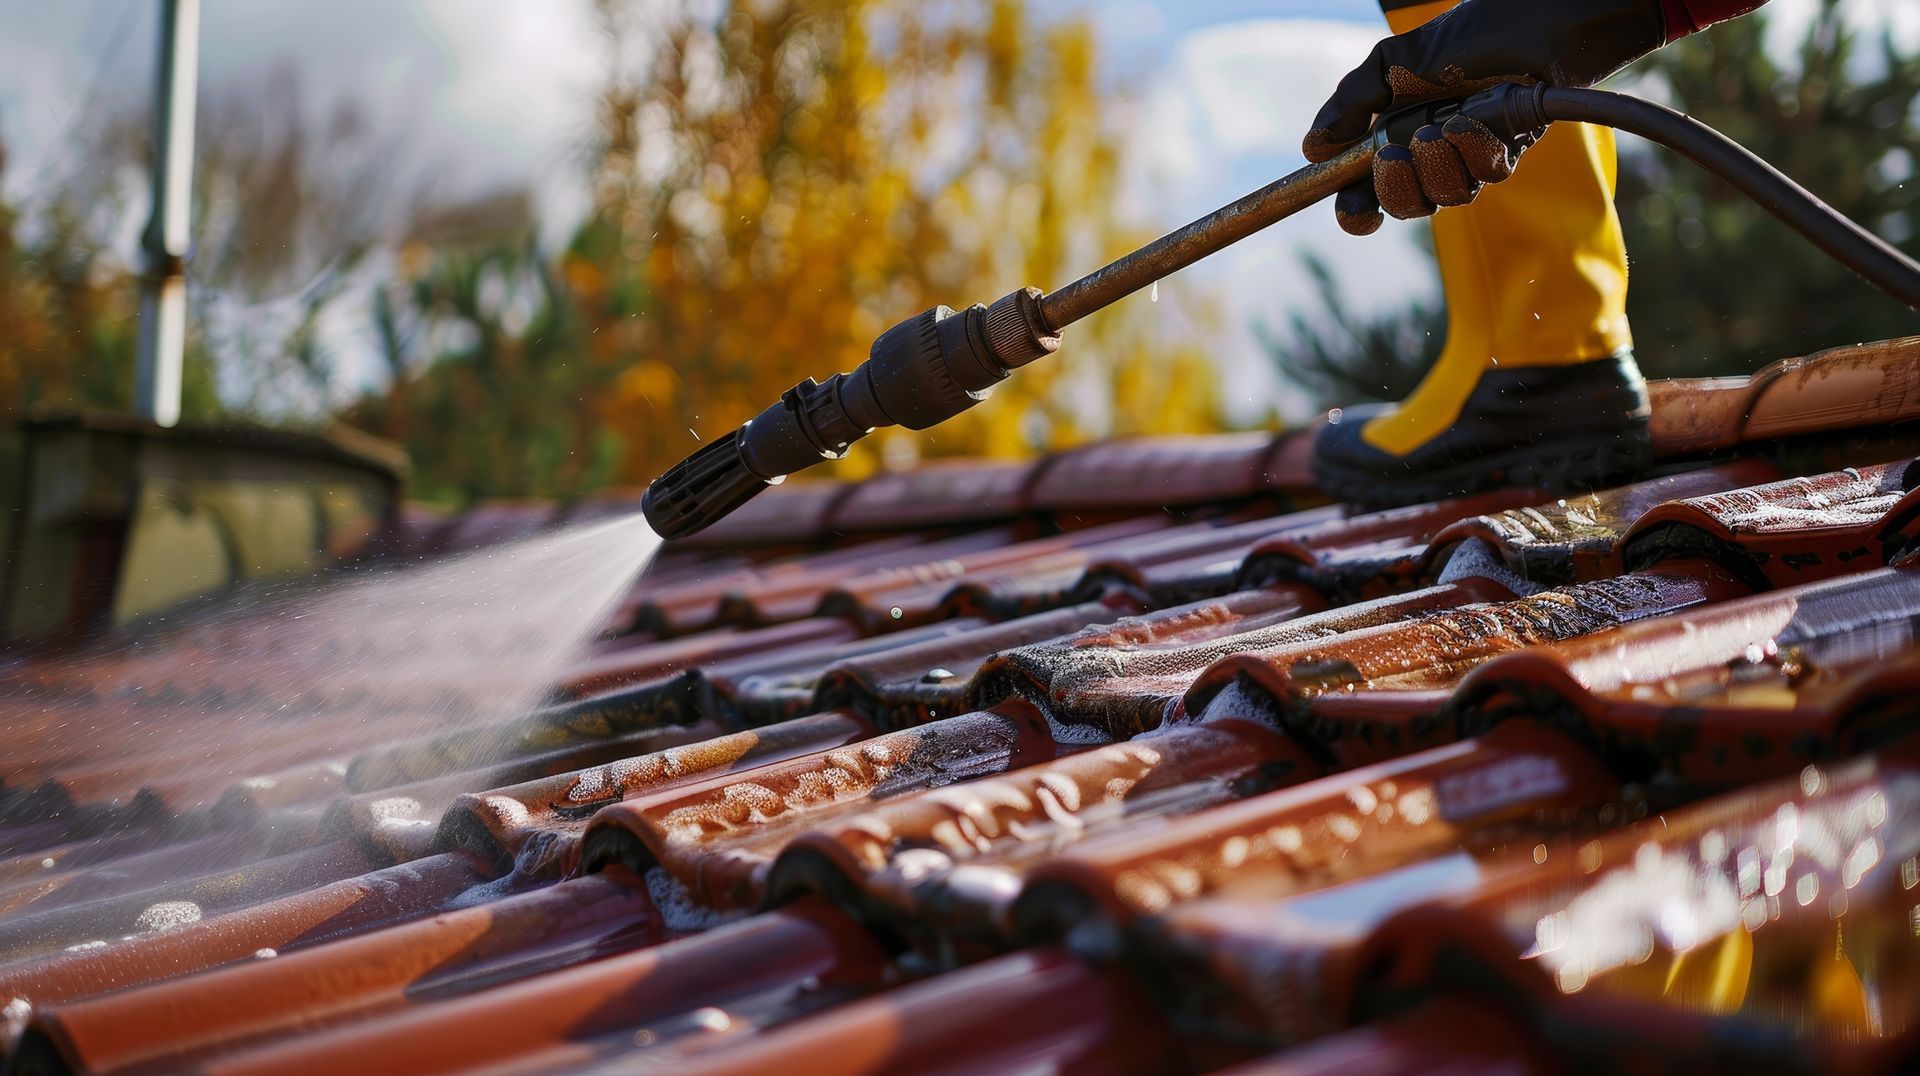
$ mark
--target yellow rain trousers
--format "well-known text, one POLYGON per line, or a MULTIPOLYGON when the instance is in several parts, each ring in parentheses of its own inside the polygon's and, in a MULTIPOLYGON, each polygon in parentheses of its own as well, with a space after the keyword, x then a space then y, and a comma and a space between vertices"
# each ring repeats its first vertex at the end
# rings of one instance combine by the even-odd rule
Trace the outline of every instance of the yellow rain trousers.
MULTIPOLYGON (((1484 369, 1565 365, 1605 358, 1632 346, 1626 314, 1627 262, 1621 227, 1613 203, 1618 169, 1613 131, 1581 123, 1557 123, 1524 157, 1513 179, 1489 186, 1471 206, 1443 209, 1430 219, 1450 318, 1446 346, 1418 388, 1395 409, 1373 419, 1362 431, 1363 440, 1381 451, 1403 457, 1453 425, 1484 369)), ((1437 0, 1387 11, 1388 26, 1397 34, 1408 31, 1447 11, 1457 0, 1437 0)))

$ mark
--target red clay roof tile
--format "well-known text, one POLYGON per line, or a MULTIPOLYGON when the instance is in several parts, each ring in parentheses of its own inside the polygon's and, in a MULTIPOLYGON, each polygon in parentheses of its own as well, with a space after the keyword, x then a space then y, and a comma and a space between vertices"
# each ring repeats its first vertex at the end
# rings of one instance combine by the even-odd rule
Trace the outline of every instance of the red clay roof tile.
POLYGON ((587 827, 582 861, 587 869, 618 861, 639 872, 662 867, 689 890, 697 904, 725 908, 751 907, 761 900, 771 862, 785 840, 816 819, 911 791, 987 776, 1054 757, 1064 749, 1050 736, 1044 719, 1030 707, 1011 703, 1000 710, 966 714, 880 735, 842 749, 829 749, 701 781, 667 792, 627 800, 599 811, 587 827))
MULTIPOLYGON (((1514 492, 1371 515, 1279 509, 1309 489, 1306 433, 1111 443, 1032 463, 950 463, 860 484, 780 485, 708 534, 664 552, 542 706, 511 714, 479 709, 504 670, 482 666, 451 706, 491 716, 435 726, 410 719, 408 683, 374 705, 297 685, 382 656, 370 638, 306 655, 280 645, 273 617, 186 621, 127 645, 15 660, 0 676, 0 1035, 24 1066, 234 1071, 804 1065, 808 1059, 977 1068, 1038 1059, 1100 1071, 1223 1066, 1308 1035, 1330 1036, 1276 1064, 1650 1067, 1896 1066, 1920 1056, 1905 968, 1914 857, 1915 585, 1917 501, 1898 456, 1920 415, 1920 338, 1828 353, 1718 385, 1656 385, 1655 440, 1669 459, 1765 442, 1766 459, 1731 458, 1568 500, 1514 492), (295 736, 245 736, 270 706, 295 736), (189 762, 167 748, 188 721, 198 730, 189 762)), ((632 491, 593 505, 493 505, 390 541, 413 556, 619 514, 632 491)))

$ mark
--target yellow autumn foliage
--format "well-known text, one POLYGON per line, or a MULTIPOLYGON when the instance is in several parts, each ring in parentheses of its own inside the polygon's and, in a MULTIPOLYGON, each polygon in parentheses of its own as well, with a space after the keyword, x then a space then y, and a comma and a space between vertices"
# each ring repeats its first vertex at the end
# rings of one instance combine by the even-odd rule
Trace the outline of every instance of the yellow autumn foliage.
MULTIPOLYGON (((618 478, 643 483, 696 446, 748 420, 800 379, 852 369, 880 331, 926 307, 987 302, 1022 284, 1053 288, 1152 237, 1114 223, 1120 153, 1112 102, 1100 81, 1093 32, 1084 22, 1039 21, 1024 0, 737 0, 714 22, 686 15, 660 26, 658 6, 643 0, 600 0, 615 70, 599 96, 593 178, 595 238, 577 243, 561 275, 587 302, 593 362, 620 365, 597 411, 619 441, 618 478)), ((882 435, 860 445, 838 469, 849 478, 922 454, 1019 455, 1109 433, 1189 432, 1216 426, 1211 364, 1171 326, 1207 324, 1207 304, 1169 288, 1157 306, 1142 295, 1070 329, 1061 353, 1024 369, 973 411, 926 433, 882 435)))

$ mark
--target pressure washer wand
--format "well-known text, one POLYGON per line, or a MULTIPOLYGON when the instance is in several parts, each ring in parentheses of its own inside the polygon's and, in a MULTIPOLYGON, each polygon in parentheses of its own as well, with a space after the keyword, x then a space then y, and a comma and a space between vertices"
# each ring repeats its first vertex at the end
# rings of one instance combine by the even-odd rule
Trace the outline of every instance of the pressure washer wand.
POLYGON ((1463 100, 1424 104, 1380 118, 1367 138, 1326 162, 1310 164, 1047 295, 1031 286, 961 312, 937 306, 891 328, 874 342, 868 360, 849 374, 837 374, 820 384, 809 378, 783 395, 781 401, 726 437, 708 444, 657 479, 643 497, 643 511, 656 532, 669 540, 705 529, 790 473, 845 454, 851 444, 883 425, 924 430, 973 406, 1012 371, 1056 350, 1064 328, 1369 176, 1375 154, 1390 142, 1403 142, 1417 128, 1461 110, 1508 139, 1561 120, 1594 122, 1635 133, 1675 150, 1720 176, 1880 289, 1920 310, 1920 265, 1841 215, 1750 152, 1703 124, 1656 104, 1605 91, 1502 85, 1463 100))
POLYGON ((941 305, 894 326, 874 341, 868 360, 850 374, 837 374, 820 384, 810 378, 784 393, 780 402, 732 433, 703 447, 650 484, 642 508, 654 530, 666 539, 683 537, 709 526, 790 473, 843 455, 851 444, 880 426, 926 429, 973 406, 1012 371, 1058 349, 1061 329, 1366 177, 1377 149, 1385 145, 1389 128, 1383 123, 1369 138, 1327 161, 1307 166, 1161 238, 1052 293, 1029 287, 960 312, 941 305))

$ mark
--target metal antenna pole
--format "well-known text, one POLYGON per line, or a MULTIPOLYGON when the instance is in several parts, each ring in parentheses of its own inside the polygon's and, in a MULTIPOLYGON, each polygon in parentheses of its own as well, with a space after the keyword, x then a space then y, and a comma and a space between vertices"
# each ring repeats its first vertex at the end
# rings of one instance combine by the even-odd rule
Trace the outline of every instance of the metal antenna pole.
POLYGON ((180 418, 183 353, 186 322, 184 262, 187 253, 198 58, 199 0, 163 0, 155 88, 152 187, 152 215, 141 239, 147 262, 143 276, 135 392, 135 412, 159 425, 172 427, 180 418))

